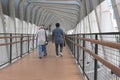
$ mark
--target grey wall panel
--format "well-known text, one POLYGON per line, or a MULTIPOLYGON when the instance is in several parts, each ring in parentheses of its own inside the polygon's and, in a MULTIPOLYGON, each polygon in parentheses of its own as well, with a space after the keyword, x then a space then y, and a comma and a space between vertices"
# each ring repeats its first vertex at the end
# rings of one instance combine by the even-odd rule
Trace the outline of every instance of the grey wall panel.
POLYGON ((26 2, 25 1, 23 8, 23 20, 27 21, 26 20, 26 18, 27 6, 30 5, 26 2))
POLYGON ((15 0, 15 15, 18 19, 19 17, 19 6, 20 0, 15 0))
POLYGON ((9 0, 1 0, 3 11, 4 14, 9 15, 9 0))

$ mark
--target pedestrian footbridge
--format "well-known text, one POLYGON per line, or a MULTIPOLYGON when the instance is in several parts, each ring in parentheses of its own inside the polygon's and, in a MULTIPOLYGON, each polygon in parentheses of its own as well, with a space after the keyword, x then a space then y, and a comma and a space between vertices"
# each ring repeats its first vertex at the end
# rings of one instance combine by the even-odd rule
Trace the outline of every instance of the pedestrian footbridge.
POLYGON ((0 80, 120 80, 120 0, 0 0, 0 80), (51 35, 56 23, 60 23, 60 28, 63 29, 65 35, 66 45, 63 51, 63 57, 56 57, 55 54, 54 44, 51 41, 51 35), (48 36, 49 42, 47 46, 47 51, 48 55, 39 60, 36 42, 36 34, 38 30, 41 25, 44 25, 44 27, 48 36))

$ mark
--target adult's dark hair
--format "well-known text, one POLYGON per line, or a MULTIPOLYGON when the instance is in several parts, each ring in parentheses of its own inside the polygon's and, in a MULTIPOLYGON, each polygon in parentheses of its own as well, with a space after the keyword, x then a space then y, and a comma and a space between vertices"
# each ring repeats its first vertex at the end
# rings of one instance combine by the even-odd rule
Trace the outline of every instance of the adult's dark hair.
POLYGON ((61 25, 58 23, 56 23, 56 27, 59 27, 61 25))

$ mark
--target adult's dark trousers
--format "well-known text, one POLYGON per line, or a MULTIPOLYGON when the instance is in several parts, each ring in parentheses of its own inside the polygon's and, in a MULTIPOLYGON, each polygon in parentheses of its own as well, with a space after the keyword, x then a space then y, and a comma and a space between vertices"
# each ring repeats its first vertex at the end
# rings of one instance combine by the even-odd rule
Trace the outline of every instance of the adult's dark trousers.
POLYGON ((58 55, 59 51, 61 52, 62 52, 63 48, 63 44, 61 43, 55 43, 55 45, 56 55, 58 55), (59 49, 60 49, 60 50, 59 50, 59 49))

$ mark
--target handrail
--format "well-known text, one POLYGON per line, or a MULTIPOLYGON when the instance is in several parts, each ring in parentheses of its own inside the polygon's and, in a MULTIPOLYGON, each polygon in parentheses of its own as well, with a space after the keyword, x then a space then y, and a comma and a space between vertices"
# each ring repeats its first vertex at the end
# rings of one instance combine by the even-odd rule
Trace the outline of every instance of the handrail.
MULTIPOLYGON (((0 36, 0 39, 12 38, 19 38, 24 37, 28 37, 28 36, 3 36, 5 37, 1 36, 3 37, 0 36)), ((30 36, 29 37, 33 37, 34 36, 30 36)))
POLYGON ((67 36, 77 35, 97 35, 95 34, 101 35, 105 35, 116 34, 120 34, 120 32, 105 32, 101 33, 85 33, 73 34, 71 35, 71 34, 67 36))
MULTIPOLYGON (((3 46, 13 44, 17 43, 22 42, 33 40, 34 39, 30 39, 28 40, 24 40, 20 41, 22 40, 13 42, 5 43, 0 43, 0 46, 3 46)), ((19 38, 30 37, 34 37, 32 36, 3 36, 5 37, 1 36, 3 37, 0 36, 0 39, 4 39, 11 38, 19 38)))
POLYGON ((34 39, 29 39, 31 40, 25 40, 13 42, 5 43, 0 44, 0 46, 3 46, 13 44, 23 42, 32 40, 34 39))
MULTIPOLYGON (((117 67, 112 64, 104 59, 95 54, 95 53, 84 47, 83 47, 80 45, 74 42, 68 38, 65 38, 68 40, 77 46, 78 46, 88 53, 89 54, 99 61, 110 69, 111 69, 113 73, 119 76, 120 76, 120 68, 117 67)), ((68 36, 71 38, 74 38, 87 41, 97 44, 99 44, 110 47, 117 49, 120 49, 120 43, 116 43, 104 41, 91 39, 87 38, 77 37, 68 36)))
MULTIPOLYGON (((28 53, 35 48, 36 48, 35 45, 36 45, 35 42, 36 38, 35 40, 35 34, 18 34, 8 33, 4 34, 0 33, 0 40, 4 40, 5 41, 0 43, 0 48, 2 46, 6 46, 8 47, 6 47, 7 51, 9 48, 8 54, 10 54, 9 57, 8 61, 2 61, 4 62, 0 64, 0 67, 8 63, 12 63, 12 59, 13 60, 19 57, 22 58, 22 56, 26 53, 28 53), (20 51, 20 55, 19 53, 18 55, 13 57, 12 55, 14 55, 13 52, 13 47, 14 49, 13 44, 18 44, 16 43, 20 43, 20 44, 16 46, 20 46, 19 45, 21 46, 17 48, 19 48, 20 51), (24 44, 24 42, 27 42, 27 45, 24 44), (28 48, 24 49, 23 50, 24 47, 25 46, 28 48), (31 47, 30 49, 30 46, 29 48, 30 44, 32 44, 31 47), (10 45, 8 46, 7 45, 10 45)), ((15 54, 17 54, 16 52, 15 54)))
POLYGON ((88 41, 93 43, 98 44, 105 46, 112 47, 110 48, 120 49, 120 43, 117 43, 105 41, 97 40, 86 38, 78 37, 74 37, 77 39, 88 41))

